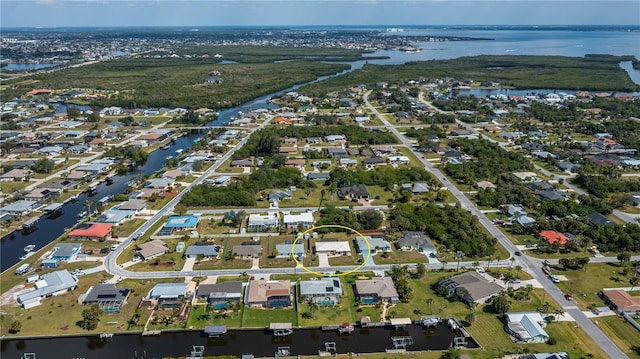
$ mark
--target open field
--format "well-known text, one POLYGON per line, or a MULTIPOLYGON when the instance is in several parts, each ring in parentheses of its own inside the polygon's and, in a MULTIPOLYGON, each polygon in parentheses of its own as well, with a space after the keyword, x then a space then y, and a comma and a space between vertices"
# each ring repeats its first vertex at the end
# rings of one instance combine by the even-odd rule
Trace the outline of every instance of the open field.
POLYGON ((98 101, 95 105, 104 106, 113 105, 127 107, 132 105, 154 107, 178 107, 195 108, 204 107, 221 108, 234 106, 263 95, 314 79, 318 76, 332 74, 347 69, 350 65, 322 63, 306 60, 280 63, 220 64, 218 59, 123 59, 105 62, 43 74, 34 75, 35 84, 16 83, 14 88, 6 91, 5 97, 9 98, 26 93, 35 86, 56 89, 81 88, 99 88, 109 91, 120 91, 117 96, 98 101), (213 69, 219 71, 224 81, 219 84, 210 84, 205 81, 213 69))
POLYGON ((640 356, 638 353, 632 351, 631 347, 640 343, 640 332, 633 327, 623 318, 615 316, 600 317, 592 320, 628 355, 632 358, 638 359, 640 356))

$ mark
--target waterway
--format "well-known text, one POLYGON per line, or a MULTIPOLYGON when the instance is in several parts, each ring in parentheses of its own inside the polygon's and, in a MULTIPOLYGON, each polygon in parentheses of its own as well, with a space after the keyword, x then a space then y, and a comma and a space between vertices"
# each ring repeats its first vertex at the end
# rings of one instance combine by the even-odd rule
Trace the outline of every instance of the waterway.
MULTIPOLYGON (((325 350, 325 343, 333 341, 336 345, 336 352, 340 354, 349 353, 366 353, 381 352, 393 348, 392 337, 411 336, 413 344, 406 346, 407 351, 445 350, 452 344, 455 333, 449 330, 446 325, 426 329, 419 326, 410 325, 402 329, 380 328, 355 328, 354 333, 341 335, 334 331, 323 331, 319 329, 295 329, 292 335, 284 337, 276 337, 263 330, 232 330, 218 338, 206 338, 201 331, 189 331, 164 333, 159 336, 116 335, 110 340, 101 340, 97 335, 76 337, 60 337, 45 339, 19 339, 1 340, 1 352, 3 358, 19 358, 22 353, 31 352, 42 358, 82 358, 101 359, 124 358, 155 358, 184 356, 196 345, 205 347, 205 355, 210 356, 230 355, 239 357, 243 354, 252 354, 256 357, 273 357, 278 348, 288 346, 292 356, 301 355, 317 355, 319 350, 325 350), (55 353, 50 350, 54 344, 56 348, 55 353)), ((471 338, 467 338, 468 348, 478 348, 478 344, 471 338)))
POLYGON ((38 70, 52 67, 57 66, 60 64, 52 63, 6 63, 8 64, 0 69, 3 71, 14 72, 27 71, 38 70))
MULTIPOLYGON (((640 58, 640 46, 640 35, 635 33, 604 31, 514 31, 438 29, 411 29, 403 34, 443 36, 454 36, 484 38, 491 38, 495 40, 468 41, 426 42, 417 44, 424 50, 419 53, 410 53, 383 50, 375 52, 371 56, 388 56, 388 59, 366 60, 351 62, 351 68, 334 75, 323 76, 313 81, 293 86, 284 90, 262 96, 236 107, 220 111, 219 116, 207 125, 223 125, 247 112, 262 108, 274 109, 278 107, 267 100, 283 92, 293 91, 307 84, 342 75, 361 68, 367 63, 389 65, 421 60, 456 58, 462 56, 482 54, 515 54, 581 56, 592 53, 608 53, 616 55, 635 55, 640 58)), ((27 235, 15 231, 13 238, 5 237, 0 243, 0 270, 3 271, 17 263, 26 244, 35 244, 38 249, 48 244, 63 233, 65 228, 73 226, 79 212, 83 211, 83 204, 88 195, 82 195, 78 202, 65 205, 63 215, 53 220, 41 219, 37 230, 27 235)), ((115 183, 110 186, 101 184, 98 188, 97 200, 103 196, 121 193, 126 189, 126 183, 137 173, 115 176, 115 183)), ((516 95, 522 95, 534 93, 557 92, 575 93, 569 90, 475 90, 464 90, 476 96, 496 95, 500 93, 516 95)), ((150 155, 146 163, 138 169, 139 173, 151 174, 163 168, 166 152, 159 150, 150 155)), ((192 144, 193 136, 180 138, 167 152, 172 154, 177 149, 186 149, 192 144)), ((627 71, 634 82, 640 84, 640 71, 633 69, 630 62, 622 62, 621 67, 627 71)), ((66 112, 66 106, 57 104, 55 112, 66 112)), ((84 106, 75 106, 82 110, 89 109, 84 106)))

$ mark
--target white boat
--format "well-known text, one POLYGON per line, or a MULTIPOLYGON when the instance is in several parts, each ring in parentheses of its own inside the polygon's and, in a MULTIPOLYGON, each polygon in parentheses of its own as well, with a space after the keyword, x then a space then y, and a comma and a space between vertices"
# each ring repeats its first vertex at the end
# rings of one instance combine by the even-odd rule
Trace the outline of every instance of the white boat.
POLYGON ((83 211, 78 214, 78 218, 81 219, 87 216, 88 214, 88 212, 87 211, 83 211))
POLYGON ((175 151, 177 154, 181 154, 184 150, 183 149, 179 149, 175 151))
POLYGON ((80 194, 77 193, 75 194, 69 198, 73 201, 74 201, 78 200, 80 194))
POLYGON ((24 252, 28 253, 33 251, 34 250, 36 246, 34 244, 30 244, 24 247, 24 252))

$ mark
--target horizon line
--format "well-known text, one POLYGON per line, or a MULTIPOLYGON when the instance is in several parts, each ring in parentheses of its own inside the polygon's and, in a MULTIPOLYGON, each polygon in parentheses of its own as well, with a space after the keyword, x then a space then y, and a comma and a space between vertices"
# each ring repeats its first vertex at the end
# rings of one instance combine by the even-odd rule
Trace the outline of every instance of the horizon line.
POLYGON ((203 25, 198 25, 79 25, 57 26, 11 26, 5 27, 0 24, 0 29, 52 29, 75 28, 165 28, 188 27, 196 28, 197 27, 219 28, 240 27, 271 27, 275 28, 292 27, 389 27, 393 28, 412 27, 635 27, 640 28, 640 24, 598 24, 594 25, 590 24, 532 24, 528 25, 508 24, 431 24, 427 25, 423 24, 356 24, 352 25, 340 24, 294 24, 288 25, 284 24, 242 25, 203 25))

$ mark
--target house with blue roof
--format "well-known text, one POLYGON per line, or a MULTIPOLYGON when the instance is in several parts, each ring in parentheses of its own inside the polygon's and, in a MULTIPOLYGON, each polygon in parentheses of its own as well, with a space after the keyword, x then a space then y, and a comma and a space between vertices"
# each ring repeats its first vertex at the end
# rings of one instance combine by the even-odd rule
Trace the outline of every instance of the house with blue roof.
POLYGON ((206 259, 215 258, 219 255, 221 247, 220 245, 193 245, 186 248, 185 254, 186 258, 196 258, 201 255, 206 259))
POLYGON ((73 276, 66 270, 62 270, 49 273, 43 275, 42 278, 35 282, 35 289, 18 295, 17 299, 18 303, 22 305, 24 309, 28 309, 40 305, 43 298, 52 296, 61 295, 70 291, 76 287, 78 282, 77 278, 73 276))
POLYGON ((518 312, 516 313, 506 313, 505 316, 507 320, 507 327, 509 332, 517 341, 527 343, 539 343, 546 342, 549 338, 549 336, 543 328, 546 323, 539 312, 518 312))
POLYGON ((305 255, 304 243, 297 243, 294 245, 289 241, 285 241, 285 243, 276 245, 276 249, 278 254, 276 258, 289 258, 294 256, 300 261, 305 255))
POLYGON ((305 300, 313 301, 319 305, 332 306, 340 303, 340 297, 343 292, 340 280, 336 277, 323 277, 318 279, 303 281, 300 282, 300 295, 305 300))
POLYGON ((375 237, 365 236, 365 239, 359 236, 354 240, 356 241, 357 251, 366 258, 367 254, 366 252, 368 248, 367 244, 367 240, 370 246, 370 250, 372 255, 373 255, 379 251, 384 252, 392 252, 391 244, 382 237, 375 237))
POLYGON ((50 258, 61 261, 63 260, 67 261, 79 254, 82 249, 82 244, 76 243, 63 243, 56 245, 53 249, 53 253, 50 258))

